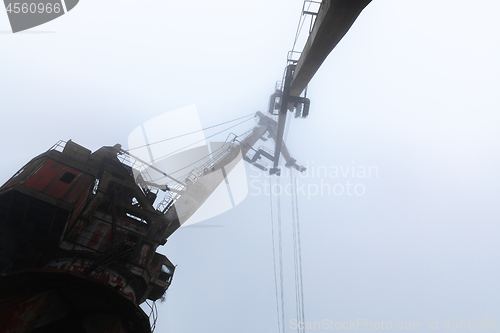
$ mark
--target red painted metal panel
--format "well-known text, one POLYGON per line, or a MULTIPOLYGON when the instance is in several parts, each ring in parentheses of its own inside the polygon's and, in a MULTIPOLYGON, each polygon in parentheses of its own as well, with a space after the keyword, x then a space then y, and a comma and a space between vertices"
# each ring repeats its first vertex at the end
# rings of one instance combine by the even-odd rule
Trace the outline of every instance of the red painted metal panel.
POLYGON ((75 223, 74 227, 71 226, 72 222, 68 227, 72 228, 70 233, 68 236, 69 239, 74 239, 78 237, 82 231, 82 229, 86 226, 88 222, 87 218, 89 218, 92 213, 96 208, 100 202, 103 196, 99 191, 89 202, 81 214, 81 216, 74 216, 74 218, 78 218, 75 223))
MULTIPOLYGON (((67 193, 64 200, 72 204, 73 204, 82 198, 82 193, 86 197, 94 183, 94 178, 89 175, 83 174, 73 182, 77 181, 77 184, 69 191, 67 193)), ((67 172, 69 168, 66 170, 67 172)))
POLYGON ((94 224, 92 229, 87 239, 83 244, 88 247, 96 249, 101 249, 105 247, 109 243, 110 239, 110 233, 111 225, 107 223, 98 221, 94 224))
POLYGON ((68 167, 66 167, 60 174, 56 176, 56 178, 44 191, 45 193, 57 198, 62 199, 68 191, 80 178, 81 172, 68 167), (61 177, 68 172, 76 176, 70 183, 68 183, 61 181, 61 177))
POLYGON ((63 168, 65 166, 60 163, 50 159, 48 159, 46 163, 32 176, 27 179, 24 184, 25 186, 30 187, 36 190, 41 191, 46 187, 63 168))
POLYGON ((71 203, 73 203, 74 198, 77 198, 68 227, 70 227, 79 216, 85 205, 92 185, 93 185, 94 179, 93 177, 83 174, 79 181, 79 182, 75 188, 71 190, 68 194, 66 199, 71 203), (77 195, 81 195, 78 198, 77 195))

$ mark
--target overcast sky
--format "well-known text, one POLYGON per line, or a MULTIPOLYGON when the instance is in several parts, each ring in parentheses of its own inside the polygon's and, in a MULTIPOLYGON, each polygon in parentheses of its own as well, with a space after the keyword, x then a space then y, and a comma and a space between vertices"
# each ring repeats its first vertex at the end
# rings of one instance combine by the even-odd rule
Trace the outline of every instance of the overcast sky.
MULTIPOLYGON (((295 158, 311 170, 348 170, 373 167, 374 173, 365 177, 350 174, 306 175, 298 184, 314 190, 315 185, 362 184, 363 195, 300 194, 299 198, 306 321, 345 321, 361 319, 376 322, 422 322, 425 331, 429 322, 439 321, 440 332, 448 319, 500 320, 499 172, 500 88, 500 2, 496 0, 373 0, 309 84, 310 117, 291 122, 287 143, 295 158)), ((267 109, 267 100, 284 69, 287 51, 291 48, 303 0, 208 1, 110 0, 82 0, 71 12, 51 22, 19 34, 11 34, 7 14, 0 11, 0 104, 2 112, 1 151, 4 157, 0 175, 4 182, 36 154, 42 153, 59 140, 73 140, 90 149, 126 142, 131 131, 156 116, 189 105, 195 104, 204 127, 267 109)), ((165 302, 159 305, 157 332, 277 332, 269 198, 249 185, 263 186, 267 178, 248 168, 249 195, 238 207, 194 227, 178 229, 162 250, 178 268, 165 302)), ((295 318, 289 196, 282 196, 287 331, 293 332, 288 322, 295 318)))

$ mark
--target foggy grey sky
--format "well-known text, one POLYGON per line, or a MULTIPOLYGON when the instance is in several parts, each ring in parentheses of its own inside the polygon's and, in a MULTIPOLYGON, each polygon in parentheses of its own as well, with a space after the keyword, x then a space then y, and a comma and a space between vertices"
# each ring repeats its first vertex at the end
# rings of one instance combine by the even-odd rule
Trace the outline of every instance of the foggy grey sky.
MULTIPOLYGON (((450 331, 442 327, 447 319, 500 319, 499 202, 500 58, 500 2, 493 0, 464 1, 460 0, 373 0, 312 80, 307 94, 311 101, 310 117, 292 121, 287 143, 295 158, 304 165, 341 168, 377 166, 378 177, 299 177, 299 183, 309 186, 350 182, 364 185, 364 195, 319 195, 299 197, 306 320, 422 322, 425 330, 429 321, 439 320, 439 331, 450 331)), ((82 0, 71 12, 54 21, 19 34, 11 34, 6 12, 0 12, 0 104, 2 111, 1 151, 4 157, 0 175, 4 182, 26 163, 58 141, 71 139, 90 149, 126 142, 131 131, 142 123, 171 110, 195 104, 204 127, 267 109, 268 98, 284 69, 287 51, 291 48, 302 4, 300 0, 234 1, 82 0)), ((269 196, 252 194, 237 207, 200 225, 221 225, 213 228, 180 228, 161 251, 178 267, 165 303, 159 305, 157 332, 277 332, 271 240, 269 196)), ((285 249, 286 321, 295 318, 290 227, 284 228, 285 249)), ((289 222, 290 197, 282 196, 284 221, 289 222)), ((266 177, 251 178, 256 173, 248 168, 249 180, 266 181, 266 177)))

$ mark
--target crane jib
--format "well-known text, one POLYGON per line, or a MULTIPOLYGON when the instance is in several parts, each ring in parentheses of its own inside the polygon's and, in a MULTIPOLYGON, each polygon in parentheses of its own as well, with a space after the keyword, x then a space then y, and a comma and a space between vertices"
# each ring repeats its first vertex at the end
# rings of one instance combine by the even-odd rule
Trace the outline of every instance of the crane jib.
POLYGON ((295 69, 290 87, 290 95, 298 97, 303 91, 322 64, 329 54, 336 46, 348 31, 361 12, 372 0, 323 0, 321 6, 317 15, 315 23, 302 52, 295 69))

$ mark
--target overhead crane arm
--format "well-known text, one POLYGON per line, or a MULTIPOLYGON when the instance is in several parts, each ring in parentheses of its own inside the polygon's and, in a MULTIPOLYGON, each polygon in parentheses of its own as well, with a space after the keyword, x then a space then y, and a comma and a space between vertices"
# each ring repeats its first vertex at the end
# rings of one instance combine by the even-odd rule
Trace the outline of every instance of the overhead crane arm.
POLYGON ((270 171, 271 174, 280 174, 279 165, 279 158, 282 154, 286 161, 286 167, 304 171, 305 167, 297 165, 295 160, 290 155, 283 140, 284 127, 287 111, 300 107, 305 109, 297 113, 303 117, 307 116, 310 101, 300 96, 302 92, 328 55, 345 35, 363 9, 369 4, 372 0, 323 0, 305 47, 298 61, 288 65, 283 86, 272 95, 269 112, 275 115, 274 110, 278 110, 278 122, 258 112, 259 122, 250 134, 240 141, 233 141, 226 146, 221 155, 212 157, 213 161, 209 167, 195 172, 185 180, 183 191, 171 190, 177 193, 165 207, 163 211, 170 223, 167 228, 166 237, 170 235, 193 215, 227 177, 241 159, 267 170, 259 161, 261 157, 265 157, 273 162, 273 167, 270 171), (256 150, 252 147, 261 139, 267 139, 272 138, 275 143, 275 149, 274 153, 261 149, 256 150), (247 154, 252 150, 256 151, 252 158, 247 154), (275 98, 280 101, 275 104, 275 98))
POLYGON ((293 76, 290 87, 290 95, 298 97, 303 91, 329 54, 336 46, 348 31, 361 12, 372 0, 323 0, 318 12, 314 26, 294 70, 293 76))
MULTIPOLYGON (((345 35, 361 12, 372 0, 323 0, 319 9, 314 25, 299 59, 297 62, 291 61, 292 63, 287 66, 282 89, 281 103, 279 111, 276 144, 275 151, 280 153, 283 143, 283 136, 287 111, 294 108, 293 104, 301 103, 308 106, 310 101, 300 96, 312 78, 329 54, 345 35)), ((279 175, 279 155, 278 153, 270 173, 279 175)), ((307 116, 308 111, 301 116, 307 116)))

